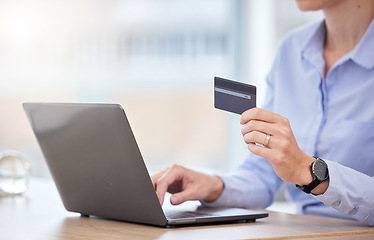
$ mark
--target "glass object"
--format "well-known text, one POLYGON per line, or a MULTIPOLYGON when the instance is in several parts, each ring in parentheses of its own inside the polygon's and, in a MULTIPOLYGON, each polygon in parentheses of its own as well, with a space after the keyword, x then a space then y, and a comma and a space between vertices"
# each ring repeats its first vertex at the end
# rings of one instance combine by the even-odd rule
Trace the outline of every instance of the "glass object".
POLYGON ((24 193, 27 189, 29 184, 29 180, 31 173, 31 166, 29 162, 25 160, 25 158, 19 152, 13 151, 5 151, 0 154, 0 196, 9 195, 15 195, 24 193))

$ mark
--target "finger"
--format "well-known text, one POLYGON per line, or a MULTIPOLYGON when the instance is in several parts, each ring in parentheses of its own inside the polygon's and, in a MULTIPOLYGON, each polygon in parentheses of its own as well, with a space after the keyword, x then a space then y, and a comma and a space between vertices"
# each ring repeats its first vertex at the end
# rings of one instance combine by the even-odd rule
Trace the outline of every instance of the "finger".
POLYGON ((250 121, 251 120, 256 120, 263 121, 271 123, 275 123, 280 116, 280 115, 274 113, 260 108, 253 108, 246 111, 241 115, 240 124, 242 124, 242 125, 250 121))
POLYGON ((261 132, 265 134, 275 135, 277 132, 278 131, 276 126, 274 123, 270 123, 256 120, 252 120, 242 126, 241 131, 242 135, 244 136, 244 135, 253 131, 256 131, 261 132))
POLYGON ((157 186, 156 187, 156 194, 159 200, 161 206, 163 205, 164 199, 166 192, 166 190, 161 187, 157 186))
POLYGON ((154 187, 156 190, 156 186, 158 179, 160 179, 165 173, 165 172, 169 170, 169 168, 166 169, 155 174, 151 176, 151 180, 154 187))
POLYGON ((256 155, 266 159, 271 163, 273 162, 270 162, 272 158, 271 159, 272 150, 268 148, 260 146, 257 145, 253 143, 249 143, 248 146, 248 150, 256 155))
POLYGON ((166 171, 162 177, 160 177, 156 183, 156 193, 159 199, 161 205, 163 204, 165 195, 169 187, 170 186, 174 183, 180 181, 182 179, 178 171, 173 168, 172 170, 166 171))
POLYGON ((169 185, 167 181, 158 181, 156 184, 156 188, 155 188, 157 196, 161 205, 163 205, 164 200, 166 192, 167 192, 168 186, 169 185))
MULTIPOLYGON (((244 141, 248 144, 253 143, 261 144, 262 146, 266 142, 267 134, 265 134, 261 132, 255 131, 251 131, 253 132, 248 133, 243 136, 244 141)), ((269 147, 269 143, 270 143, 269 141, 268 145, 269 147)))
POLYGON ((170 198, 171 204, 176 205, 178 205, 186 201, 191 200, 198 200, 200 199, 196 199, 195 192, 190 189, 187 188, 186 190, 178 193, 173 194, 170 198))

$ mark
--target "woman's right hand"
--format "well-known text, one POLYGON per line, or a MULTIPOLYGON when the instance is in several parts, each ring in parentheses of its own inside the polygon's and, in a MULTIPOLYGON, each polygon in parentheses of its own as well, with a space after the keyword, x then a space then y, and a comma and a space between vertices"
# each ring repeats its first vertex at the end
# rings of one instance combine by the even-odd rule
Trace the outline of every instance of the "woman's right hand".
POLYGON ((221 179, 216 176, 212 176, 191 170, 186 168, 179 165, 173 165, 173 166, 162 171, 156 174, 151 177, 152 181, 161 205, 163 204, 166 191, 172 194, 170 201, 173 205, 177 205, 182 203, 188 200, 194 200, 213 201, 217 199, 223 191, 224 185, 221 179))

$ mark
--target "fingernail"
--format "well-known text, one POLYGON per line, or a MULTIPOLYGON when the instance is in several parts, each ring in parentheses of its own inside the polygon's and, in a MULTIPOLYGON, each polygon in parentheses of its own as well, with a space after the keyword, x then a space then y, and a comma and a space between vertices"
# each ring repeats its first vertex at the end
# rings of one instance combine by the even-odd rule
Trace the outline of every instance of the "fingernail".
POLYGON ((171 196, 170 200, 173 205, 178 205, 179 203, 178 198, 174 196, 171 196))

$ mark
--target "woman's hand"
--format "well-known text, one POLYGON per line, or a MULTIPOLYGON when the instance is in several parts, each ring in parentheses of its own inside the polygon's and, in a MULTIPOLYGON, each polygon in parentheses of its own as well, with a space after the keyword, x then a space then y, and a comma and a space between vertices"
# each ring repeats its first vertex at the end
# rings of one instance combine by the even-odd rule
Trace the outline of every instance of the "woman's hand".
POLYGON ((280 178, 287 182, 292 182, 301 185, 308 185, 313 179, 310 170, 310 164, 316 160, 312 157, 307 155, 299 148, 290 126, 289 120, 277 114, 258 108, 253 108, 246 111, 242 114, 240 122, 243 125, 242 129, 242 133, 244 140, 248 145, 249 151, 268 160, 272 165, 275 171, 280 178))
POLYGON ((213 201, 218 198, 223 190, 224 185, 222 181, 219 177, 207 175, 202 173, 191 170, 178 165, 175 165, 162 171, 156 174, 151 177, 152 181, 161 205, 162 205, 164 201, 164 197, 166 192, 173 194, 170 199, 170 200, 173 205, 177 205, 182 203, 188 200, 198 200, 213 201))

